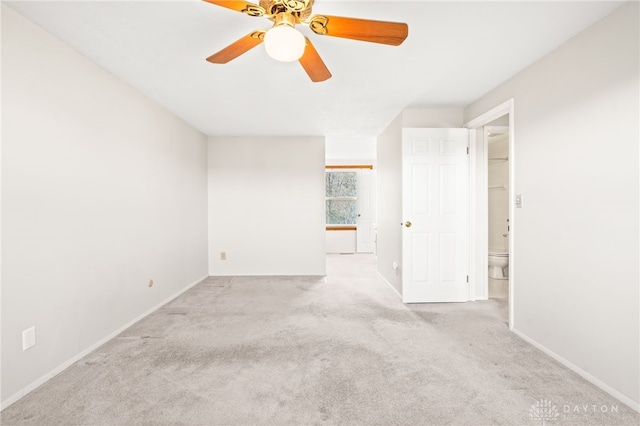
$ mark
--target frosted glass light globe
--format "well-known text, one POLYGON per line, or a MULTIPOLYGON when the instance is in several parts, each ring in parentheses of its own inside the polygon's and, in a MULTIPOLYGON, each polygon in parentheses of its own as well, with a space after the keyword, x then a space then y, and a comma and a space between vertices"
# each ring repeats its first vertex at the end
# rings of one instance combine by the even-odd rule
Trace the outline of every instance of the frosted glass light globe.
POLYGON ((265 50, 269 56, 276 60, 284 62, 290 62, 298 60, 304 53, 306 42, 304 36, 294 28, 288 25, 279 25, 267 31, 264 37, 265 50))

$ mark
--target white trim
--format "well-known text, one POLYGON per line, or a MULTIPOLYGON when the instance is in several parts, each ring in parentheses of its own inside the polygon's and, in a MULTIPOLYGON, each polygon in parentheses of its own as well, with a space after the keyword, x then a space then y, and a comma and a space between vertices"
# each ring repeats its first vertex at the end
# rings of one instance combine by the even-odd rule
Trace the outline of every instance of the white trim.
POLYGON ((387 284, 390 289, 397 295, 401 302, 402 300, 402 296, 394 286, 385 278, 384 277, 380 272, 376 270, 376 273, 381 280, 386 284, 387 284))
POLYGON ((514 329, 514 308, 515 302, 514 281, 515 249, 515 187, 515 160, 516 156, 515 149, 515 131, 514 127, 515 119, 514 103, 512 98, 510 102, 509 123, 509 214, 509 263, 508 267, 509 275, 509 325, 510 329, 514 329))
MULTIPOLYGON (((508 114, 509 118, 509 215, 510 228, 509 249, 509 327, 512 331, 514 327, 514 302, 515 298, 514 289, 515 278, 514 269, 516 254, 514 248, 516 223, 515 222, 513 201, 515 197, 515 125, 515 113, 514 109, 515 100, 512 98, 508 100, 477 117, 465 123, 463 127, 474 129, 480 128, 501 117, 508 114)), ((486 184, 487 176, 487 145, 485 142, 484 151, 483 167, 476 169, 476 175, 471 176, 471 186, 474 190, 477 183, 477 179, 482 179, 486 184)), ((473 221, 471 223, 471 233, 475 233, 477 242, 482 243, 482 239, 488 242, 488 236, 486 230, 478 229, 473 221)), ((476 276, 473 281, 477 286, 488 285, 488 279, 482 279, 483 271, 477 271, 476 267, 476 276)), ((486 197, 478 201, 486 205, 487 201, 486 197)), ((483 134, 483 140, 486 140, 486 135, 483 134)), ((479 291, 476 287, 475 292, 479 291)))
POLYGON ((479 254, 483 262, 484 267, 479 281, 481 290, 484 297, 488 300, 489 296, 488 259, 489 218, 488 199, 488 159, 489 155, 488 151, 488 137, 483 126, 482 130, 481 153, 481 165, 479 168, 480 187, 483 188, 479 198, 482 212, 482 226, 479 230, 480 240, 482 243, 479 249, 479 254))
POLYGON ((528 343, 540 350, 552 358, 593 384, 603 390, 635 411, 640 412, 640 403, 636 402, 607 384, 603 382, 589 373, 551 350, 518 330, 514 328, 511 331, 528 343))
POLYGON ((206 275, 190 284, 129 322, 82 351, 52 370, 29 384, 5 400, 0 405, 0 410, 3 410, 19 400, 31 392, 81 359, 121 333, 139 321, 143 319, 155 311, 173 300, 182 294, 208 277, 210 275, 206 275))
POLYGON ((488 155, 486 135, 482 126, 474 130, 476 136, 473 141, 470 161, 472 168, 470 175, 470 189, 472 193, 471 201, 474 212, 470 219, 470 233, 473 237, 473 245, 471 245, 472 256, 470 260, 473 270, 470 278, 471 292, 476 300, 488 300, 488 276, 487 272, 488 253, 488 188, 488 184, 487 159, 488 155), (476 191, 478 187, 483 188, 481 192, 476 191), (483 263, 484 267, 479 269, 478 265, 483 263), (487 206, 482 209, 477 206, 487 206), (478 135, 482 137, 478 142, 478 135))
POLYGON ((481 127, 489 123, 494 120, 512 112, 514 108, 514 99, 512 98, 508 100, 475 118, 469 121, 462 126, 468 128, 476 128, 481 127))
MULTIPOLYGON (((4 274, 0 273, 0 312, 2 311, 2 287, 3 289, 2 281, 2 277, 4 274)), ((2 244, 0 244, 0 272, 2 271, 2 258, 3 260, 2 251, 2 244)), ((4 241, 2 237, 2 220, 0 220, 0 242, 4 241)), ((2 164, 2 148, 1 137, 0 140, 0 164, 2 164)), ((0 212, 2 212, 2 197, 0 194, 0 212)), ((1 363, 0 364, 0 378, 3 377, 2 373, 3 373, 1 363)), ((2 117, 2 102, 0 102, 0 117, 2 117)), ((2 173, 0 173, 0 188, 2 188, 2 173)), ((2 401, 2 386, 0 386, 0 401, 2 401)), ((0 355, 2 352, 2 345, 1 341, 4 339, 0 339, 0 355)), ((2 58, 1 60, 2 55, 0 55, 0 69, 2 69, 2 58)), ((2 9, 0 6, 0 20, 2 16, 2 9)), ((0 86, 0 97, 1 99, 2 89, 0 86)), ((0 410, 2 409, 2 405, 0 402, 0 410)))
POLYGON ((477 193, 475 190, 477 167, 476 163, 477 149, 477 130, 474 128, 469 130, 469 259, 468 263, 469 267, 468 283, 469 301, 476 301, 483 298, 478 298, 476 281, 480 276, 477 271, 478 253, 475 249, 477 242, 477 234, 473 232, 474 228, 473 223, 478 214, 477 207, 477 193))

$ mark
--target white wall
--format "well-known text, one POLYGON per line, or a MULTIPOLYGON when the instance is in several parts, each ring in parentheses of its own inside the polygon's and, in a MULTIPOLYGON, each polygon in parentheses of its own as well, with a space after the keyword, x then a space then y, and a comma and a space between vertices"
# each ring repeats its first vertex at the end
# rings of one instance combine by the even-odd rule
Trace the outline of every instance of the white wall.
POLYGON ((470 120, 510 98, 515 98, 515 193, 523 195, 523 209, 515 209, 515 250, 517 258, 514 275, 514 330, 546 350, 622 400, 638 409, 640 376, 639 235, 639 41, 638 2, 629 2, 529 68, 466 108, 465 119, 470 120))
POLYGON ((329 231, 326 231, 326 253, 330 253, 334 254, 339 253, 355 253, 357 249, 356 231, 352 230, 333 230, 329 231))
POLYGON ((325 275, 325 150, 323 137, 209 137, 209 271, 211 275, 325 275), (226 252, 227 260, 221 260, 220 252, 226 252))
POLYGON ((357 138, 337 137, 327 136, 325 139, 325 156, 327 160, 327 164, 344 164, 346 160, 348 164, 372 164, 376 156, 376 138, 357 138), (349 163, 355 159, 363 160, 356 163, 349 163))
POLYGON ((459 108, 407 108, 402 111, 402 127, 409 128, 413 127, 432 128, 460 128, 463 124, 463 109, 459 108))
POLYGON ((2 401, 6 406, 121 328, 207 275, 206 207, 206 137, 11 10, 2 5, 2 330, 2 401), (37 346, 22 352, 21 332, 35 325, 37 346), (156 283, 152 288, 147 285, 151 278, 156 283))
POLYGON ((377 139, 377 189, 378 209, 377 260, 378 272, 400 295, 402 291, 401 271, 399 266, 397 270, 393 269, 394 261, 398 265, 402 265, 402 229, 401 224, 404 220, 402 216, 402 127, 455 128, 463 127, 463 109, 441 108, 413 108, 403 110, 387 127, 377 139))
POLYGON ((400 294, 402 290, 400 270, 394 270, 392 266, 395 261, 397 265, 402 265, 402 244, 400 224, 402 220, 402 198, 401 193, 402 181, 402 158, 401 154, 402 142, 402 114, 399 114, 377 138, 377 158, 378 162, 377 179, 377 198, 378 202, 377 223, 377 269, 381 276, 400 294))

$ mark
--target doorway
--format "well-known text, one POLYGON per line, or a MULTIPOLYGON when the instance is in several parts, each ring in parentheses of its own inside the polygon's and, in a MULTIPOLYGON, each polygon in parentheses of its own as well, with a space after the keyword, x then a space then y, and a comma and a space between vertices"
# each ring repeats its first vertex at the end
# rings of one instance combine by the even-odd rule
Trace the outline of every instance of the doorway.
POLYGON ((363 253, 375 253, 376 191, 376 176, 372 164, 364 165, 325 165, 326 217, 326 253, 340 253, 344 254, 363 253))
POLYGON ((492 126, 506 126, 506 133, 508 137, 508 181, 504 190, 504 196, 508 199, 507 218, 508 235, 504 243, 509 256, 508 265, 504 271, 504 275, 508 276, 507 285, 509 312, 509 328, 513 330, 514 322, 514 301, 517 296, 516 276, 514 272, 517 255, 515 249, 516 233, 515 208, 514 204, 515 196, 515 153, 514 100, 510 99, 466 123, 464 127, 470 129, 470 162, 471 208, 470 233, 471 237, 470 264, 470 282, 472 290, 472 300, 485 300, 489 298, 489 244, 490 240, 489 231, 489 169, 490 165, 489 146, 489 138, 485 127, 492 126))
POLYGON ((509 230, 510 232, 508 211, 509 201, 509 139, 508 126, 502 126, 489 125, 483 127, 484 135, 487 141, 486 149, 488 154, 487 170, 488 232, 488 298, 508 299, 508 292, 509 230))

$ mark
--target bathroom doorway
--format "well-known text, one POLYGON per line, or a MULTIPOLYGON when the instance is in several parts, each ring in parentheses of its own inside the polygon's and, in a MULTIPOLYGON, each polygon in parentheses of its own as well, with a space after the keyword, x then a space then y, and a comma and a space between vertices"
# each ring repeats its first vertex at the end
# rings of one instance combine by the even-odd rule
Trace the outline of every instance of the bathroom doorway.
POLYGON ((487 216, 488 234, 488 297, 498 299, 508 299, 509 233, 510 229, 509 222, 509 135, 508 126, 489 125, 484 127, 484 133, 487 143, 487 198, 488 212, 487 216))
POLYGON ((515 151, 514 100, 510 99, 466 123, 464 127, 470 129, 470 161, 471 209, 470 232, 471 239, 470 268, 471 300, 497 299, 508 303, 509 319, 509 328, 514 329, 514 300, 517 295, 514 268, 516 259, 515 244, 516 233, 515 208, 515 178, 514 167, 515 151), (506 211, 490 209, 490 199, 506 201, 506 211), (493 254, 493 260, 502 255, 492 266, 499 268, 490 272, 490 248, 493 254), (499 177, 495 176, 492 169, 502 169, 503 175, 499 177), (495 136, 495 141, 490 142, 491 136, 495 136), (507 266, 501 266, 506 260, 507 266), (490 231, 490 220, 492 224, 490 231))

